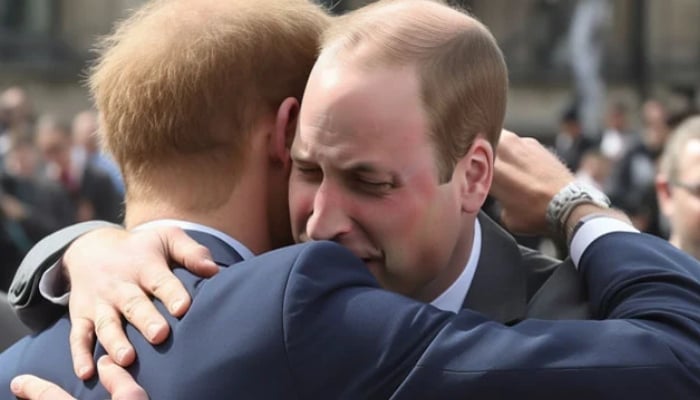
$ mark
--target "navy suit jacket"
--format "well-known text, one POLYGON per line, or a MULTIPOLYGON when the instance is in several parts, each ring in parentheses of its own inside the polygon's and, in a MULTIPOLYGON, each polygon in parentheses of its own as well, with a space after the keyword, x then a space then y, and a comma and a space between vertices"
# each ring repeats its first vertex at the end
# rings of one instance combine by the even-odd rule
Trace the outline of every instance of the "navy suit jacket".
MULTIPOLYGON (((191 310, 180 320, 168 317, 173 330, 169 341, 153 348, 129 325, 126 331, 137 349, 138 361, 130 370, 154 399, 232 398, 243 399, 455 399, 467 398, 578 399, 691 399, 700 397, 700 264, 656 237, 614 232, 596 240, 585 253, 579 267, 588 287, 593 313, 604 321, 559 321, 527 320, 508 327, 467 309, 455 315, 381 289, 362 263, 341 246, 328 242, 316 242, 284 248, 226 268, 212 279, 200 279, 179 268, 176 272, 193 295, 191 310)), ((10 398, 8 381, 17 374, 29 372, 53 380, 81 399, 102 399, 108 396, 94 380, 84 385, 73 376, 67 344, 69 323, 65 317, 49 329, 16 344, 0 356, 0 399, 10 398)), ((228 263, 238 256, 213 237, 197 235, 196 239, 211 249, 218 262, 228 263)))
MULTIPOLYGON (((471 286, 462 307, 475 310, 496 321, 510 325, 526 318, 557 319, 589 319, 591 315, 588 305, 585 286, 570 259, 560 261, 518 245, 514 238, 482 211, 479 217, 482 234, 481 252, 471 286)), ((59 259, 67 247, 78 237, 100 226, 113 226, 108 222, 92 221, 74 225, 53 233, 35 245, 23 260, 12 283, 9 298, 21 320, 34 331, 43 330, 60 318, 66 311, 65 307, 56 305, 43 298, 38 289, 40 279, 43 273, 59 259)))
POLYGON ((555 319, 589 319, 591 315, 584 283, 574 266, 570 258, 560 261, 519 245, 513 237, 482 211, 478 217, 482 234, 481 252, 471 285, 462 307, 478 311, 493 320, 511 325, 526 318, 555 319))
POLYGON ((13 312, 11 307, 4 292, 0 291, 0 352, 25 335, 30 331, 24 326, 13 312))

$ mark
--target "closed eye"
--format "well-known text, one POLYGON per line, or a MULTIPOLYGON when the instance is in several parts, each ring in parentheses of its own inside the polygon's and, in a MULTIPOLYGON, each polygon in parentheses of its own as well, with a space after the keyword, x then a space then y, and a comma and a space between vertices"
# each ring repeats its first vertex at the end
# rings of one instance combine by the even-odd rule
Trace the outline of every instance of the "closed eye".
POLYGON ((352 182, 355 189, 363 193, 373 195, 377 195, 379 196, 387 194, 397 186, 393 182, 369 180, 369 179, 356 177, 352 182))
POLYGON ((293 166, 293 171, 299 176, 305 179, 310 180, 314 180, 322 178, 322 170, 317 166, 301 164, 294 161, 293 166))

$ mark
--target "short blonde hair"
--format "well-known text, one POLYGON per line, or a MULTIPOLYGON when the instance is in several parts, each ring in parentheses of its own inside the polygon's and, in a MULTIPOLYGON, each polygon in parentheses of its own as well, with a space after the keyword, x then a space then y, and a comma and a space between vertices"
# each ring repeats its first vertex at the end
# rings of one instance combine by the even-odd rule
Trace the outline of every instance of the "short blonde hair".
POLYGON ((324 35, 322 49, 331 53, 342 62, 343 57, 352 57, 361 52, 361 60, 368 69, 381 65, 416 65, 418 69, 422 101, 428 117, 442 182, 449 180, 456 163, 469 149, 477 135, 481 134, 495 147, 498 141, 505 116, 508 80, 504 58, 493 36, 485 26, 462 10, 451 8, 441 2, 428 0, 380 1, 339 18, 324 35))
POLYGON ((679 178, 678 159, 688 142, 692 140, 700 140, 700 115, 696 115, 688 118, 684 121, 672 132, 671 137, 666 145, 661 159, 660 168, 660 172, 667 177, 668 180, 673 182, 679 178))
POLYGON ((100 42, 98 61, 91 71, 89 85, 100 115, 101 129, 105 144, 122 168, 129 198, 150 196, 157 191, 158 172, 173 166, 195 172, 203 178, 198 184, 207 184, 208 207, 222 203, 230 193, 244 166, 251 128, 262 118, 272 115, 285 97, 295 97, 300 100, 310 71, 317 57, 321 34, 331 18, 318 6, 306 0, 157 0, 148 3, 118 25, 114 33, 100 42))

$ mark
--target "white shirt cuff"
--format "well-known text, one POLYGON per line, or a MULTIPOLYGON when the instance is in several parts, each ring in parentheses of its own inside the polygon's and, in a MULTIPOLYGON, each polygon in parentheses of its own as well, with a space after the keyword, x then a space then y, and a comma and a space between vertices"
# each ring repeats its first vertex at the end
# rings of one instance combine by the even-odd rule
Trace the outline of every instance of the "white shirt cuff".
POLYGON ((570 254, 575 266, 578 269, 581 258, 586 249, 597 239, 607 234, 617 232, 632 232, 639 233, 639 231, 631 225, 618 219, 609 217, 600 217, 585 222, 577 231, 572 239, 570 249, 570 254))
POLYGON ((49 268, 43 273, 39 283, 39 291, 42 296, 50 302, 57 305, 66 306, 68 305, 70 292, 67 287, 62 271, 62 259, 59 259, 56 263, 49 268))

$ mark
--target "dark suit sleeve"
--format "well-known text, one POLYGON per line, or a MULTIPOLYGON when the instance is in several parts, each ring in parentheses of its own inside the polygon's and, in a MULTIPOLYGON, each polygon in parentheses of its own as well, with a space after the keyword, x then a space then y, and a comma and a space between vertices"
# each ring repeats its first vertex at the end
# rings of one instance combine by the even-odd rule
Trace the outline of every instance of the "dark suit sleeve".
POLYGON ((335 393, 339 399, 350 390, 356 398, 455 399, 475 395, 479 398, 595 399, 614 398, 654 399, 663 398, 691 399, 700 396, 700 264, 658 238, 640 234, 612 233, 598 239, 585 252, 580 264, 596 317, 606 320, 568 321, 527 320, 510 327, 491 321, 468 309, 455 315, 379 289, 365 269, 347 253, 330 244, 312 247, 299 257, 292 273, 285 297, 285 335, 290 368, 306 398, 335 393))
POLYGON ((34 245, 24 258, 18 268, 9 290, 8 299, 18 316, 25 325, 35 331, 42 330, 54 322, 66 311, 65 307, 56 305, 43 298, 39 291, 39 282, 43 273, 60 259, 68 246, 76 239, 82 235, 95 229, 115 225, 107 222, 99 221, 90 221, 70 226, 49 235, 34 245))
POLYGON ((562 263, 562 261, 548 256, 538 251, 533 250, 524 246, 520 245, 518 246, 521 256, 523 265, 528 273, 527 292, 527 298, 530 299, 551 276, 562 263))
POLYGON ((0 291, 0 327, 3 327, 0 330, 0 353, 16 341, 29 332, 26 328, 22 326, 20 322, 13 313, 6 296, 6 294, 0 291))

